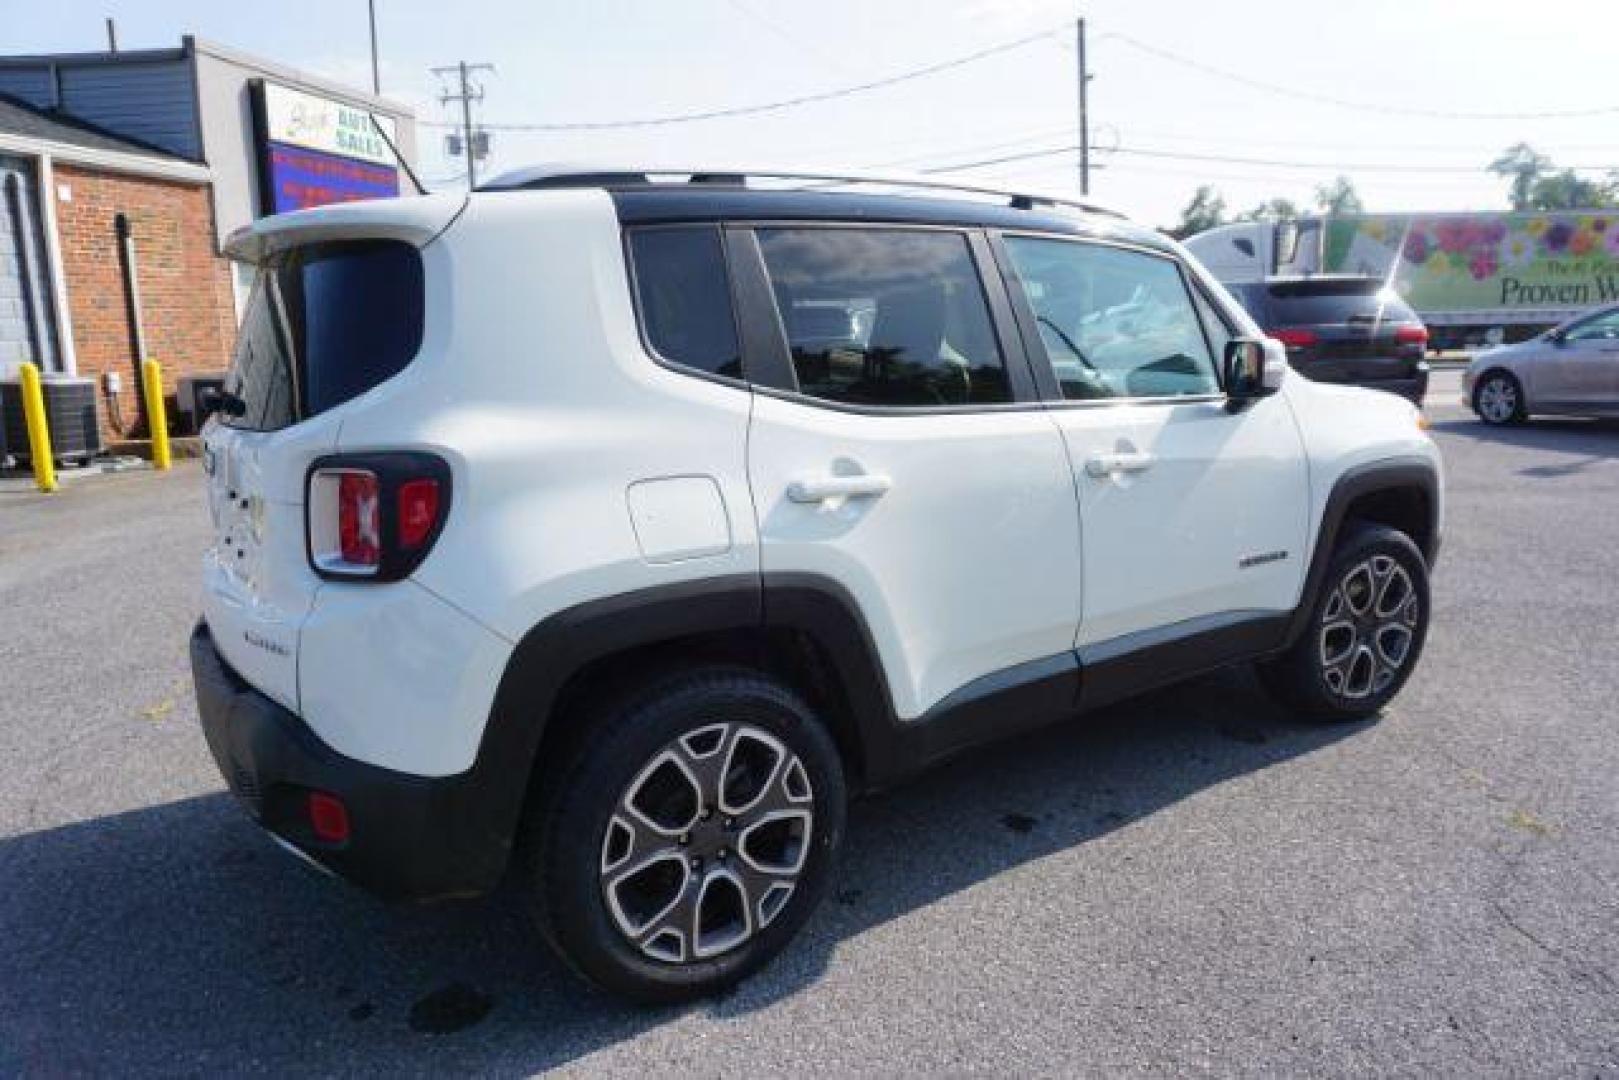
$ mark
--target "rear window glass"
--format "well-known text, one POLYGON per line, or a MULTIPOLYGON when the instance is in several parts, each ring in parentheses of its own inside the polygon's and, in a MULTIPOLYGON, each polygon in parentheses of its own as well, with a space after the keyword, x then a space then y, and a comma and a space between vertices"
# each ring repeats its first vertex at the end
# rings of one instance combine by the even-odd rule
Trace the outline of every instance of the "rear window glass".
POLYGON ((226 392, 238 400, 221 414, 227 424, 257 430, 275 430, 327 411, 376 386, 402 371, 419 351, 423 333, 424 283, 420 255, 414 247, 399 241, 367 240, 308 245, 277 255, 259 269, 244 316, 226 392))
POLYGON ((638 229, 631 232, 629 242, 637 301, 648 344, 663 359, 707 373, 741 379, 742 368, 719 229, 711 226, 638 229))
POLYGON ((1357 322, 1398 322, 1417 321, 1417 316, 1400 297, 1377 281, 1319 282, 1272 284, 1267 287, 1266 309, 1271 325, 1315 325, 1357 322))

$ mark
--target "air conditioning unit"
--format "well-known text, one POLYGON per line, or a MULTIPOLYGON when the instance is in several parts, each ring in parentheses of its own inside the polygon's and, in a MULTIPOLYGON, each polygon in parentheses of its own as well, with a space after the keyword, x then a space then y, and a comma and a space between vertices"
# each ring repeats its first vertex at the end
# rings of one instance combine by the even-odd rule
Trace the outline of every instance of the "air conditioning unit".
MULTIPOLYGON (((102 451, 102 445, 96 411, 95 383, 91 379, 46 373, 41 381, 53 457, 59 462, 74 461, 85 463, 102 451)), ((31 463, 32 457, 23 405, 20 381, 0 382, 0 437, 3 441, 3 450, 20 461, 31 463)))
POLYGON ((186 430, 193 434, 199 433, 208 416, 217 409, 217 396, 223 389, 227 376, 225 372, 183 375, 177 380, 176 395, 176 409, 185 418, 186 430))

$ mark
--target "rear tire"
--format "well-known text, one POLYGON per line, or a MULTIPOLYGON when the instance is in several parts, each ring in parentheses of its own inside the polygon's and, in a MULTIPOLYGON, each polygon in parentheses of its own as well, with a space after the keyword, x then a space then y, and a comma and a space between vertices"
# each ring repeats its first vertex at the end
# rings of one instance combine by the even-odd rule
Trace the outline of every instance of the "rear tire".
POLYGON ((1303 633, 1286 652, 1255 667, 1263 686, 1282 707, 1312 721, 1337 722, 1363 719, 1379 712, 1402 688, 1420 658, 1429 623, 1430 601, 1427 565, 1421 552, 1406 534, 1381 525, 1353 524, 1335 552, 1303 633))
POLYGON ((1494 426, 1506 426, 1522 423, 1528 416, 1521 382, 1508 371, 1497 370, 1486 373, 1479 381, 1475 388, 1472 402, 1475 413, 1487 424, 1494 426))
POLYGON ((603 989, 644 1003, 672 1003, 713 995, 742 980, 780 952, 820 902, 827 888, 844 827, 847 794, 837 747, 808 706, 788 688, 749 669, 712 667, 666 677, 598 706, 568 759, 547 772, 528 823, 530 842, 519 865, 521 883, 540 931, 576 972, 603 989))

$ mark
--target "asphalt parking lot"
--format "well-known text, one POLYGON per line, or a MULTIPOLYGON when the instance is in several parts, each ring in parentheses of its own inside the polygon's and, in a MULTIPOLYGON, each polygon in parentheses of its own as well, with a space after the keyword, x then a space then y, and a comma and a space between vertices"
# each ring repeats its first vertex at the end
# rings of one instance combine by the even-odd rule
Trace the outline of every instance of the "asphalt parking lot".
POLYGON ((782 960, 723 1000, 679 1010, 637 1011, 582 989, 530 937, 509 898, 427 908, 390 908, 297 866, 262 838, 224 792, 195 723, 185 641, 198 607, 195 565, 207 525, 195 466, 82 480, 49 499, 8 487, 0 503, 0 1073, 525 1073, 560 1067, 611 1073, 939 1072, 1619 1075, 1619 426, 1555 420, 1508 432, 1487 431, 1455 405, 1455 374, 1437 376, 1430 412, 1448 463, 1449 514, 1428 651, 1410 686, 1378 722, 1338 728, 1305 727, 1272 709, 1242 672, 1212 676, 992 750, 856 807, 836 893, 782 960))

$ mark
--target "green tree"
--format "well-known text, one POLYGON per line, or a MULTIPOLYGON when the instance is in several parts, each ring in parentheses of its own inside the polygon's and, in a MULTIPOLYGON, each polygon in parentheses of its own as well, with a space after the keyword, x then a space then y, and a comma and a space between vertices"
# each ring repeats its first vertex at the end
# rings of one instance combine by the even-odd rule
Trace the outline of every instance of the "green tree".
POLYGON ((1364 212, 1364 204, 1352 181, 1346 175, 1339 175, 1332 183, 1316 186, 1315 197, 1317 207, 1324 213, 1337 215, 1346 214, 1359 214, 1364 212))
POLYGON ((1487 167, 1490 172, 1509 180, 1509 199, 1514 212, 1532 209, 1534 191, 1538 181, 1552 166, 1549 158, 1537 152, 1526 142, 1519 142, 1508 148, 1487 167))
POLYGON ((1592 208, 1608 209, 1619 206, 1619 184, 1612 173, 1606 182, 1580 178, 1572 169, 1548 173, 1538 178, 1532 188, 1529 201, 1531 210, 1558 210, 1592 208))
POLYGON ((1224 199, 1212 185, 1200 185, 1192 198, 1182 210, 1179 223, 1170 233, 1178 239, 1182 239, 1226 223, 1224 199))
POLYGON ((1268 220, 1283 221, 1296 220, 1302 216, 1298 205, 1286 197, 1274 197, 1259 204, 1250 211, 1243 215, 1237 220, 1268 220))

